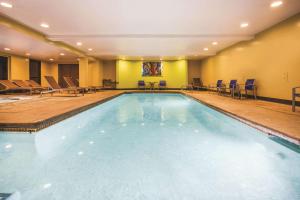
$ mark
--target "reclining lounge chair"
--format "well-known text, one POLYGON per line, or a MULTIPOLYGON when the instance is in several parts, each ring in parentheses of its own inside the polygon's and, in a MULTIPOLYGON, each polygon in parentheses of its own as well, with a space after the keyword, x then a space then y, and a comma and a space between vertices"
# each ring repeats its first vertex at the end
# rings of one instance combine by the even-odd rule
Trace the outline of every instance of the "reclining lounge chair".
POLYGON ((0 85, 5 89, 1 89, 0 91, 3 92, 7 92, 22 91, 27 91, 28 93, 28 94, 32 95, 32 91, 33 91, 31 87, 21 87, 17 85, 9 80, 0 80, 0 85))
POLYGON ((51 95, 56 92, 60 93, 67 92, 68 94, 72 93, 76 96, 81 93, 83 97, 84 95, 84 89, 80 88, 61 88, 54 78, 52 77, 54 76, 44 76, 48 83, 51 89, 52 90, 46 91, 41 92, 41 97, 44 94, 51 93, 51 95))
POLYGON ((63 77, 63 78, 66 83, 68 87, 68 88, 72 88, 76 89, 75 88, 80 90, 81 89, 88 92, 90 91, 92 92, 96 92, 96 87, 78 87, 76 83, 74 81, 72 77, 63 77))
POLYGON ((300 89, 300 87, 294 87, 292 90, 292 111, 295 112, 296 110, 296 97, 300 97, 300 91, 298 90, 297 92, 297 89, 300 89))
POLYGON ((44 87, 38 86, 33 86, 28 83, 28 82, 21 80, 13 80, 14 83, 20 87, 25 88, 31 88, 33 93, 38 92, 36 93, 40 93, 42 91, 47 90, 49 89, 44 87))

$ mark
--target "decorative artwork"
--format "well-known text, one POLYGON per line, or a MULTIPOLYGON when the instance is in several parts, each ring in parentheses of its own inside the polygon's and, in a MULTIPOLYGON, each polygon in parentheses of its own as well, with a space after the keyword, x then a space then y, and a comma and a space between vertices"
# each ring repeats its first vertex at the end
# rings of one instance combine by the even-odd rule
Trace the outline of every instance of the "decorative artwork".
POLYGON ((142 71, 142 76, 161 76, 162 74, 162 63, 160 62, 143 62, 142 71))

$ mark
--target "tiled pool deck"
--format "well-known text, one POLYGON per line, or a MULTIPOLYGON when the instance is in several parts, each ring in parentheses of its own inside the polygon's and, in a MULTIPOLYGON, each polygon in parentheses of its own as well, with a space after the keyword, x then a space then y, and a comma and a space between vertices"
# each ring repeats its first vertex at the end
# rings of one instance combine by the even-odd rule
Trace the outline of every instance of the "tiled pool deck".
MULTIPOLYGON (((48 126, 89 108, 94 106, 121 94, 128 92, 136 92, 134 91, 127 91, 116 90, 112 91, 105 91, 78 97, 73 97, 61 96, 57 97, 46 96, 42 97, 36 96, 32 96, 32 98, 18 101, 0 104, 0 130, 8 130, 15 131, 30 130, 34 131, 48 126)), ((210 106, 246 121, 250 121, 252 124, 261 126, 282 134, 300 142, 300 107, 296 113, 291 112, 291 106, 275 103, 257 100, 248 99, 246 100, 239 100, 217 95, 212 93, 197 91, 180 91, 172 91, 173 92, 178 92, 194 98, 210 106)))

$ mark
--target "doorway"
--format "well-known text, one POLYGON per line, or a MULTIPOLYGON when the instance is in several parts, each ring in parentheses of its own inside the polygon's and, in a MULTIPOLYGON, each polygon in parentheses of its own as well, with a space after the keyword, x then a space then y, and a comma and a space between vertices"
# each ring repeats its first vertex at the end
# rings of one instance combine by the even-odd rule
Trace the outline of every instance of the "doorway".
POLYGON ((8 80, 8 57, 0 56, 0 80, 8 80))
POLYGON ((41 61, 35 60, 30 60, 29 63, 29 74, 30 80, 33 80, 38 83, 41 84, 41 61))
POLYGON ((77 64, 59 64, 58 67, 58 82, 60 86, 64 88, 67 87, 67 86, 63 78, 64 77, 72 77, 74 79, 79 79, 79 65, 77 64))

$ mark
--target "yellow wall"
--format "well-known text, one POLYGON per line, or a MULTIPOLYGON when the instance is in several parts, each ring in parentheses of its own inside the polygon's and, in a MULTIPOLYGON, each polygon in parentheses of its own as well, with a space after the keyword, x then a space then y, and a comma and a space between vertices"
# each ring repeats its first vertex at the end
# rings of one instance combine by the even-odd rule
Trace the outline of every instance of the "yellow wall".
POLYGON ((291 87, 300 86, 300 14, 295 16, 259 34, 252 41, 243 42, 226 49, 214 56, 204 60, 201 67, 201 78, 206 85, 216 82, 217 79, 223 79, 228 83, 230 79, 238 79, 239 83, 244 83, 247 78, 254 78, 257 80, 258 90, 258 95, 260 96, 284 99, 291 99, 291 87))
POLYGON ((167 88, 180 88, 183 86, 187 85, 188 70, 188 65, 186 60, 174 61, 162 61, 163 68, 161 77, 142 77, 142 61, 130 61, 118 60, 116 63, 116 78, 119 83, 117 87, 120 88, 137 88, 137 84, 138 80, 151 81, 159 82, 159 80, 167 80, 167 88))

